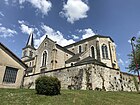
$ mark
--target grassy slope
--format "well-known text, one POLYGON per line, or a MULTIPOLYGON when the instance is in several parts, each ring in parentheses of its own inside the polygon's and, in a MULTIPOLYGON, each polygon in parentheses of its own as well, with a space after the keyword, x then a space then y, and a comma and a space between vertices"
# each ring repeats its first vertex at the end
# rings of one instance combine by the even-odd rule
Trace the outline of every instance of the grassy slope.
POLYGON ((65 90, 61 91, 61 95, 55 96, 51 96, 37 95, 35 91, 36 90, 16 89, 0 89, 0 105, 140 105, 140 94, 136 93, 122 92, 104 92, 94 91, 70 90, 65 90))

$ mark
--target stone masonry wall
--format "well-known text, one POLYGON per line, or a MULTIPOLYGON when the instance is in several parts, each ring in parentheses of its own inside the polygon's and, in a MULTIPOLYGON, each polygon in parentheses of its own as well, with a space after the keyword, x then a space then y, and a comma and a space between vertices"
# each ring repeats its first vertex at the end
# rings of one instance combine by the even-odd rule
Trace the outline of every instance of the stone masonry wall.
POLYGON ((54 76, 58 78, 61 82, 61 85, 62 89, 75 89, 92 90, 97 90, 114 91, 136 91, 136 87, 134 81, 134 76, 126 73, 120 72, 119 70, 115 70, 111 68, 101 66, 92 64, 88 64, 86 65, 82 65, 78 66, 70 67, 48 71, 43 74, 29 75, 24 78, 24 86, 28 88, 35 88, 35 84, 34 83, 37 77, 42 76, 40 75, 54 76))

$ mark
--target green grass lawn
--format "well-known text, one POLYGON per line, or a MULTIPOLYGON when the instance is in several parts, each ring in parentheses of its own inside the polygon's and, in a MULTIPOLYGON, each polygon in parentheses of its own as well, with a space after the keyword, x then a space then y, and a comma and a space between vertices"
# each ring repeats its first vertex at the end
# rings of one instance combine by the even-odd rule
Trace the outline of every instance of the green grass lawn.
POLYGON ((107 92, 101 91, 83 90, 63 90, 61 91, 61 95, 54 96, 50 96, 40 95, 36 94, 35 90, 17 89, 0 89, 0 105, 140 105, 140 94, 132 92, 107 92))

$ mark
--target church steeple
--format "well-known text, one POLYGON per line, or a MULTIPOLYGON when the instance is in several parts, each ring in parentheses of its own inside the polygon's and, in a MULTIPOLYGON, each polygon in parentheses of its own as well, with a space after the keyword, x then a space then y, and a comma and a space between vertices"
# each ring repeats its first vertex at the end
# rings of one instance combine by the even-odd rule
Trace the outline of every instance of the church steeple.
POLYGON ((33 37, 33 33, 32 31, 29 37, 27 42, 26 47, 29 47, 27 46, 34 48, 34 42, 33 37))
POLYGON ((33 33, 32 31, 31 33, 26 44, 26 45, 22 50, 22 61, 25 61, 34 57, 35 56, 35 52, 36 50, 34 46, 33 33))

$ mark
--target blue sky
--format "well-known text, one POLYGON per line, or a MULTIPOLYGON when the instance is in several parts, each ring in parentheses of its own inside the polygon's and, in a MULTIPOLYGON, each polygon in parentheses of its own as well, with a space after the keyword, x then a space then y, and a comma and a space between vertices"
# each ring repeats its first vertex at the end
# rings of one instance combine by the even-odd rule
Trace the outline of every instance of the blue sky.
POLYGON ((127 56, 131 51, 131 47, 129 41, 133 35, 134 36, 138 37, 140 34, 140 0, 47 0, 49 1, 43 0, 1 0, 0 3, 0 41, 12 51, 19 57, 21 57, 22 48, 25 46, 29 33, 34 32, 35 36, 34 38, 36 47, 43 39, 46 34, 52 39, 56 41, 59 44, 63 46, 80 40, 88 37, 92 35, 98 34, 111 36, 115 42, 117 51, 117 56, 119 63, 119 65, 122 71, 128 71, 124 68, 129 64, 129 60, 127 56))

